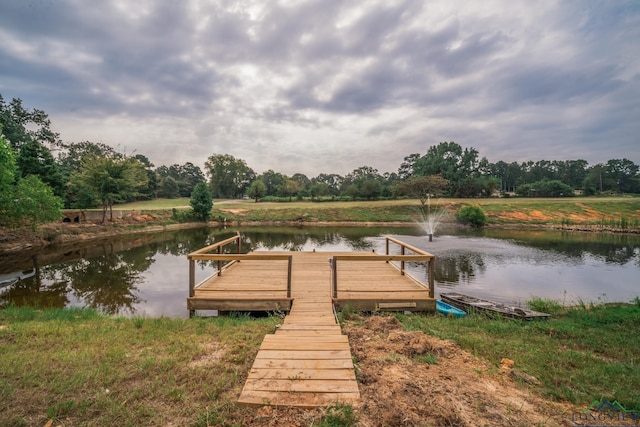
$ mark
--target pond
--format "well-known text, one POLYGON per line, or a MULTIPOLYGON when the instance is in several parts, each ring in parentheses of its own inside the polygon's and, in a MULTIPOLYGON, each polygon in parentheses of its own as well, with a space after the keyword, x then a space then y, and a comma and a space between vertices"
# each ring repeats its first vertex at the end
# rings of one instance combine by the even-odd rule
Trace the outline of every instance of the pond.
MULTIPOLYGON (((205 228, 150 234, 139 234, 101 241, 0 256, 0 308, 9 305, 44 307, 94 307, 109 314, 155 317, 187 317, 186 300, 188 292, 188 253, 233 235, 238 230, 242 235, 242 250, 330 251, 335 250, 384 252, 385 236, 393 236, 436 255, 435 272, 435 293, 454 291, 508 303, 521 303, 534 296, 555 299, 567 305, 594 302, 629 302, 640 295, 640 236, 634 235, 577 233, 550 231, 439 229, 431 243, 420 227, 253 227, 219 229, 205 228)), ((213 267, 200 263, 196 270, 196 282, 211 274, 213 267)), ((409 265, 411 273, 427 281, 425 266, 409 265)))

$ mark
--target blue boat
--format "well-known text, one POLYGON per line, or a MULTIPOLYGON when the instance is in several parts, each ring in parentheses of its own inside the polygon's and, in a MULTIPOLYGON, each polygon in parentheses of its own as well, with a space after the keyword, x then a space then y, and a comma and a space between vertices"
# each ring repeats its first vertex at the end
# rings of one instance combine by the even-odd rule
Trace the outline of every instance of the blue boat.
POLYGON ((438 312, 446 316, 461 317, 466 316, 466 312, 460 309, 439 300, 436 300, 436 308, 438 312))

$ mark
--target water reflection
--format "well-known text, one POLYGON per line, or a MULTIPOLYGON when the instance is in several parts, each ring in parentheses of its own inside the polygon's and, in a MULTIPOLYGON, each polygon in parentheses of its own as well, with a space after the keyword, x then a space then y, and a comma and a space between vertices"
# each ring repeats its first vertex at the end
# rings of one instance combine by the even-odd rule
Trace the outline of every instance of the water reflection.
MULTIPOLYGON (((478 296, 507 301, 523 301, 533 295, 558 299, 571 298, 597 299, 604 295, 611 301, 627 301, 640 294, 637 277, 640 270, 640 236, 504 230, 464 231, 443 230, 430 243, 419 227, 396 228, 334 227, 256 227, 242 229, 241 250, 334 251, 369 251, 384 252, 384 235, 391 235, 437 255, 435 270, 436 293, 452 288, 478 296)), ((110 314, 161 316, 186 316, 188 253, 234 235, 236 229, 192 229, 164 233, 144 234, 41 251, 31 251, 0 257, 0 308, 11 304, 44 307, 89 306, 110 314)), ((212 267, 206 262, 199 262, 195 280, 200 281, 211 273, 212 267)), ((415 276, 427 278, 424 266, 420 264, 408 264, 415 276)), ((226 252, 235 251, 235 247, 229 246, 226 252)))
POLYGON ((619 235, 597 235, 578 233, 539 231, 486 230, 457 236, 447 235, 426 244, 424 238, 408 236, 403 239, 438 256, 435 265, 436 294, 455 288, 460 291, 505 302, 523 301, 533 296, 557 299, 569 304, 582 300, 591 301, 629 301, 640 294, 640 284, 637 279, 640 265, 640 240, 639 236, 619 235))

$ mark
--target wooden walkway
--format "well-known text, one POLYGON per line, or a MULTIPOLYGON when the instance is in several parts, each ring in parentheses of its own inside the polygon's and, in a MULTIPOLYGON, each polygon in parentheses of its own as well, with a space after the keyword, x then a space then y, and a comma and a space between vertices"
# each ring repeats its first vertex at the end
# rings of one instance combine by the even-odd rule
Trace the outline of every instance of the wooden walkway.
POLYGON ((276 333, 265 336, 239 398, 239 403, 246 404, 310 407, 323 406, 338 402, 348 403, 358 400, 359 394, 348 339, 343 335, 335 317, 334 306, 347 305, 359 310, 411 310, 418 311, 435 310, 435 300, 432 295, 433 289, 417 280, 404 271, 404 262, 431 260, 432 255, 403 255, 399 256, 377 255, 372 253, 296 252, 253 252, 243 255, 203 255, 206 248, 188 255, 191 263, 189 309, 248 310, 276 310, 289 311, 276 333), (235 260, 225 268, 218 266, 218 272, 198 285, 193 284, 193 261, 198 260, 235 260), (399 268, 386 261, 395 261, 402 260, 399 268))
POLYGON ((319 253, 299 253, 294 259, 292 275, 292 296, 294 300, 290 312, 276 332, 266 336, 260 348, 239 399, 242 404, 263 404, 307 407, 324 406, 336 402, 353 402, 360 398, 348 341, 336 321, 331 300, 330 271, 327 255, 319 253))

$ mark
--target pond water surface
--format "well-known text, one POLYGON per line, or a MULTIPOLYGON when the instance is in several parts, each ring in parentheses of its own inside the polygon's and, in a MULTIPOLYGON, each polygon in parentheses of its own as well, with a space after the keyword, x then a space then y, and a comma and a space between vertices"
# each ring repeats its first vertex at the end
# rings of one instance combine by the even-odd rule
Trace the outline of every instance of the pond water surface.
MULTIPOLYGON (((123 315, 187 317, 186 300, 188 292, 188 253, 241 232, 243 253, 249 250, 334 251, 372 251, 384 254, 385 236, 392 236, 436 255, 435 272, 435 294, 453 290, 471 295, 509 303, 521 303, 534 296, 555 299, 568 305, 583 302, 628 302, 640 296, 640 236, 630 235, 575 233, 551 231, 484 230, 478 231, 441 229, 430 243, 420 227, 301 227, 250 228, 224 229, 205 228, 150 234, 143 234, 32 252, 0 256, 0 308, 10 304, 43 307, 92 306, 106 313, 123 315)), ((209 264, 197 264, 196 281, 204 279, 214 270, 209 264)), ((410 265, 413 274, 426 280, 426 269, 421 265, 410 265)))

